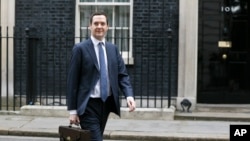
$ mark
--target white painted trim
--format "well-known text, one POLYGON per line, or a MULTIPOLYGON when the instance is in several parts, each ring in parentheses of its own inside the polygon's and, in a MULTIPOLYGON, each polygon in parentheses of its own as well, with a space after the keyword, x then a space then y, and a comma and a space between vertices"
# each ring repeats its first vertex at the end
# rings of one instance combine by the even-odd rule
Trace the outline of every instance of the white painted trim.
MULTIPOLYGON (((182 98, 183 97, 187 97, 193 100, 193 106, 196 102, 197 96, 197 62, 198 56, 197 58, 198 46, 198 11, 199 7, 198 4, 198 0, 180 0, 179 11, 179 55, 178 61, 179 59, 178 66, 178 97, 182 98)), ((177 103, 180 102, 177 97, 177 103)), ((177 104, 177 109, 179 109, 178 105, 177 104)))
MULTIPOLYGON (((14 92, 14 55, 13 42, 13 38, 2 38, 2 62, 1 61, 2 68, 1 72, 2 78, 1 80, 2 84, 1 88, 2 96, 7 96, 7 89, 8 91, 8 96, 12 96, 14 92), (7 46, 8 48, 8 55, 7 52, 7 46), (8 90, 7 87, 7 83, 8 85, 8 90), (8 74, 8 78, 7 75, 7 73, 8 74), (8 47, 7 45, 8 42, 8 47), (8 64, 7 62, 8 60, 8 64)), ((2 36, 5 37, 7 36, 7 30, 8 32, 8 37, 13 37, 14 28, 15 24, 15 0, 1 0, 1 20, 2 36), (8 26, 8 31, 7 29, 8 26)))
MULTIPOLYGON (((79 4, 79 0, 76 0, 76 3, 75 8, 76 6, 75 11, 75 37, 80 37, 80 10, 79 6, 80 8, 79 4)), ((75 38, 75 43, 80 42, 80 38, 78 39, 75 38)))

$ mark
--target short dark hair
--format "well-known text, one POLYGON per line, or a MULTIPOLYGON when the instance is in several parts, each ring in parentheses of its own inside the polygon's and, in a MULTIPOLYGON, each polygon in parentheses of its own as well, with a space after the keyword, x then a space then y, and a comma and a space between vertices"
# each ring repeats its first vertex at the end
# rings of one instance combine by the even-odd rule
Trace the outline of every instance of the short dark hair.
POLYGON ((90 18, 90 23, 91 25, 93 21, 93 17, 97 15, 104 15, 106 18, 107 26, 108 24, 108 20, 107 16, 105 12, 96 12, 92 14, 90 18))

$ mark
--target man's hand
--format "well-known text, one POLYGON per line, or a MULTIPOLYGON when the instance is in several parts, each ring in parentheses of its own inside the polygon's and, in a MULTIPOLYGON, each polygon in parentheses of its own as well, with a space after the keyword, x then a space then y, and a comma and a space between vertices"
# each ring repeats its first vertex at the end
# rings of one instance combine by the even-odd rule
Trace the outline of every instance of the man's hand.
POLYGON ((133 112, 135 110, 136 106, 136 104, 133 97, 127 97, 127 103, 129 108, 129 112, 133 112))
POLYGON ((78 126, 80 122, 79 117, 77 114, 70 114, 69 118, 70 124, 74 124, 78 126))

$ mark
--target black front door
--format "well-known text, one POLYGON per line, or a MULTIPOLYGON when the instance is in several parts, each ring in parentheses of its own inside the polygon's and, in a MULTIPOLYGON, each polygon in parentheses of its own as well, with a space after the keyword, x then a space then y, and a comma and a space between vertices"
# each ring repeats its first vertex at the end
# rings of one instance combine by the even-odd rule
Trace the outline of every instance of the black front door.
POLYGON ((250 104, 250 49, 249 8, 249 4, 248 0, 200 0, 199 25, 198 62, 198 87, 197 102, 200 103, 243 104, 250 104))

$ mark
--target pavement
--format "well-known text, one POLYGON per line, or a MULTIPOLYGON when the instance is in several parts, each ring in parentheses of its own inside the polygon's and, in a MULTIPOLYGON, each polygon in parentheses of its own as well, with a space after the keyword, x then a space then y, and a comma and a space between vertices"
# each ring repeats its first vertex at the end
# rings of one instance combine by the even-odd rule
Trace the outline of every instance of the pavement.
MULTIPOLYGON (((230 125, 239 124, 250 125, 250 121, 248 120, 243 121, 229 120, 189 120, 191 119, 185 120, 176 119, 174 120, 155 120, 133 119, 110 118, 107 123, 106 128, 104 135, 105 140, 135 140, 164 141, 229 141, 230 135, 229 137, 230 125)), ((18 114, 0 114, 0 135, 7 135, 28 136, 51 137, 59 138, 58 127, 61 125, 68 125, 68 117, 53 117, 31 116, 26 116, 18 114)), ((210 113, 206 113, 207 116, 212 114, 210 113)), ((236 115, 233 113, 231 113, 231 116, 236 115)), ((248 115, 243 115, 249 117, 249 113, 248 115)))

